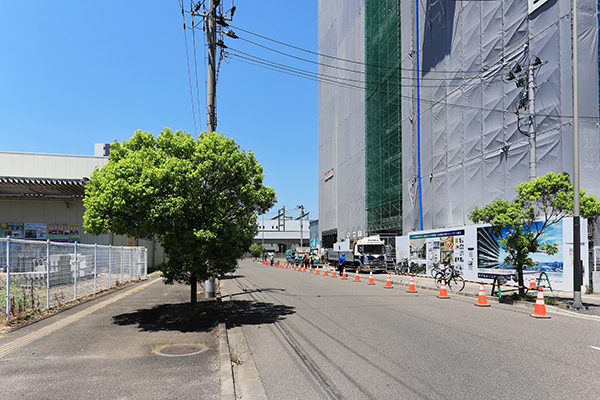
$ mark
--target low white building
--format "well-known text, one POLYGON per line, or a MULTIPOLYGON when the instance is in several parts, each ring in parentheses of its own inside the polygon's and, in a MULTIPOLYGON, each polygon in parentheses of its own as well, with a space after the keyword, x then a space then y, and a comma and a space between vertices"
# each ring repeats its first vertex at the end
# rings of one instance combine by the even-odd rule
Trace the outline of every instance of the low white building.
POLYGON ((298 247, 310 247, 310 222, 307 220, 285 220, 271 219, 260 215, 257 222, 259 229, 257 234, 254 239, 254 243, 262 244, 268 252, 283 253, 289 249, 294 249, 298 247))
POLYGON ((0 151, 0 236, 4 237, 8 236, 25 239, 44 240, 48 239, 53 241, 107 244, 118 246, 144 246, 148 248, 148 266, 155 266, 164 261, 164 252, 155 240, 146 240, 113 235, 90 236, 83 230, 83 217, 84 211, 83 200, 86 182, 96 167, 100 168, 108 163, 108 144, 97 144, 95 156, 51 154, 0 151))

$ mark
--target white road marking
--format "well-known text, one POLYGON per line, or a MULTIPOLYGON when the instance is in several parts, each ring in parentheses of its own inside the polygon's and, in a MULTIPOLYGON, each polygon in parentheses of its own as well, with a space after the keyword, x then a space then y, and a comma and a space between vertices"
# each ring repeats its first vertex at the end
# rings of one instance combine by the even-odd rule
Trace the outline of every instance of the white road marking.
POLYGON ((588 347, 589 347, 596 350, 600 350, 600 347, 597 347, 588 345, 588 347))

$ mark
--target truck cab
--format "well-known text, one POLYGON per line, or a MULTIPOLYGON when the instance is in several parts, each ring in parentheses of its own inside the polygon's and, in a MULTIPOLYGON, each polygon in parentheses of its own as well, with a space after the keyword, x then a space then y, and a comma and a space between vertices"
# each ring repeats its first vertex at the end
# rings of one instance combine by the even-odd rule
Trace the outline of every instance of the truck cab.
POLYGON ((386 250, 385 243, 378 237, 367 237, 361 239, 355 243, 354 250, 354 258, 358 261, 360 269, 379 270, 387 270, 386 261, 386 250))

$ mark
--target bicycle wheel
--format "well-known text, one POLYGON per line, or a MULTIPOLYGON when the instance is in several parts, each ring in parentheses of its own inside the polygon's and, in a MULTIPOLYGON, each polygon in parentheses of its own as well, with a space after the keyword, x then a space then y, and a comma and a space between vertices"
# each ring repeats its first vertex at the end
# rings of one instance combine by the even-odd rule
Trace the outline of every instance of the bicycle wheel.
POLYGON ((437 288, 440 288, 442 279, 444 278, 444 274, 441 272, 439 272, 435 277, 435 283, 437 288))
POLYGON ((449 286, 451 290, 456 290, 461 291, 464 289, 465 283, 464 279, 460 276, 455 276, 449 280, 448 285, 449 286))

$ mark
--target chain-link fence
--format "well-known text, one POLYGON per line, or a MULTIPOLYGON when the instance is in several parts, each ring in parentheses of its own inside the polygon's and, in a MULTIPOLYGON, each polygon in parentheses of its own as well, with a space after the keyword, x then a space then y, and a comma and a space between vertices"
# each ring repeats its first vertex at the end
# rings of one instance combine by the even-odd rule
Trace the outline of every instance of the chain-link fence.
POLYGON ((126 282, 147 277, 147 249, 143 247, 134 247, 95 245, 0 238, 0 318, 10 320, 29 313, 52 308, 110 288, 126 282))

